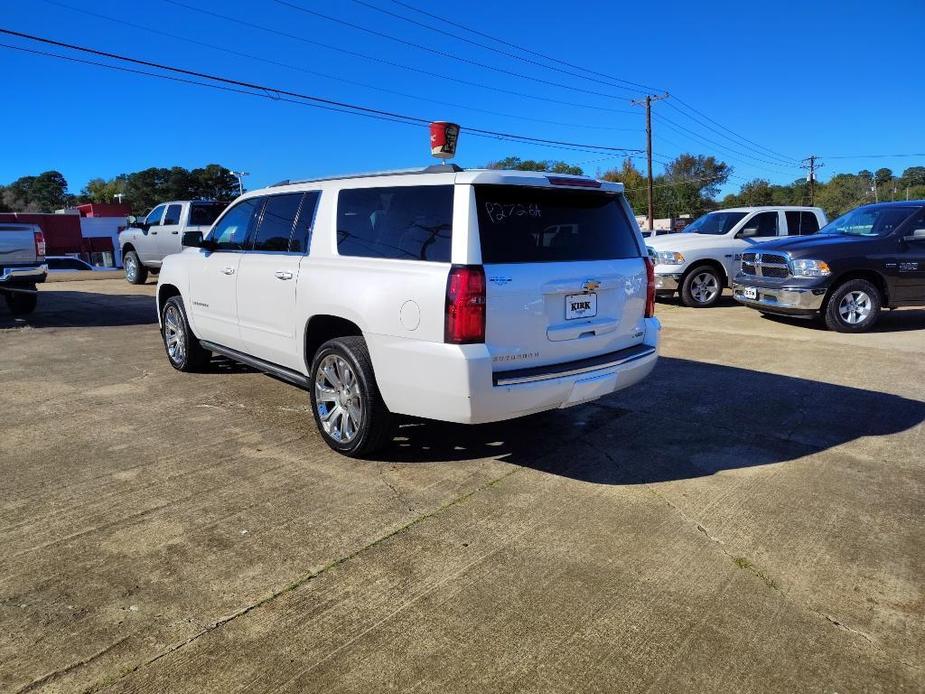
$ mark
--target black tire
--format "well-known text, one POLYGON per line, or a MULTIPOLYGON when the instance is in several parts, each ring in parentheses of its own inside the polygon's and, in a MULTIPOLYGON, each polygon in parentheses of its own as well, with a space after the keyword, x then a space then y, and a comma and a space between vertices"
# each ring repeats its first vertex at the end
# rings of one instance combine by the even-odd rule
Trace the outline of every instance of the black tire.
POLYGON ((681 301, 686 307, 705 308, 715 305, 722 296, 724 281, 722 273, 711 265, 701 265, 693 267, 685 276, 680 291, 681 301))
POLYGON ((148 277, 148 270, 140 261, 136 252, 133 250, 124 254, 123 263, 126 279, 129 283, 137 285, 145 284, 148 277))
MULTIPOLYGON (((6 302, 11 312, 17 316, 27 315, 33 312, 37 305, 37 293, 10 292, 6 294, 6 302)), ((24 287, 29 289, 36 290, 33 284, 31 287, 24 287)))
POLYGON ((175 369, 185 372, 193 372, 202 370, 208 363, 211 358, 211 353, 203 348, 190 329, 182 299, 178 296, 173 296, 166 301, 162 309, 161 318, 161 326, 162 337, 169 362, 175 369))
POLYGON ((877 287, 867 280, 855 279, 843 283, 835 288, 829 297, 824 310, 824 319, 827 327, 832 330, 847 333, 858 333, 867 331, 877 322, 882 306, 882 297, 877 287))
POLYGON ((321 345, 312 360, 310 389, 312 410, 316 425, 324 441, 335 451, 350 457, 366 457, 388 445, 391 439, 393 416, 385 405, 378 388, 365 340, 357 335, 330 340, 321 345), (334 374, 344 389, 340 389, 322 370, 323 365, 341 370, 334 374), (320 387, 331 392, 331 400, 318 402, 320 387), (322 422, 322 414, 325 410, 330 415, 322 422), (356 423, 353 418, 354 414, 358 415, 360 422, 356 423), (347 373, 352 373, 354 377, 350 379, 347 373), (341 369, 344 364, 349 370, 341 369))

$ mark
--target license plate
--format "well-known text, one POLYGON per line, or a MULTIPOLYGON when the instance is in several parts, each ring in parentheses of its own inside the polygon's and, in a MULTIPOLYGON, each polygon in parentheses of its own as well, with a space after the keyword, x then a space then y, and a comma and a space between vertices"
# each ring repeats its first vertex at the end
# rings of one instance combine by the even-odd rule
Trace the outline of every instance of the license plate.
POLYGON ((567 320, 591 317, 597 316, 597 293, 586 293, 588 294, 570 295, 565 297, 566 318, 567 320))
POLYGON ((757 299, 757 289, 753 287, 743 287, 742 291, 745 298, 750 299, 757 299))

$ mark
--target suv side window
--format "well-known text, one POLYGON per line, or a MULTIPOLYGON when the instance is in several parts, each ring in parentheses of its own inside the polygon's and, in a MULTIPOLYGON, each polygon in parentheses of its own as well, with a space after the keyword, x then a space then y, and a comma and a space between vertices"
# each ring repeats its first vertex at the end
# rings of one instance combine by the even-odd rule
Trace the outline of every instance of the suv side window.
POLYGON ((229 209, 213 228, 210 234, 210 239, 216 242, 218 250, 235 251, 243 249, 245 241, 252 231, 265 198, 259 197, 253 197, 240 202, 229 209))
POLYGON ((792 236, 797 235, 809 235, 813 234, 819 230, 818 220, 815 214, 811 212, 799 211, 785 211, 788 229, 788 234, 792 236))
POLYGON ((149 226, 156 226, 161 224, 161 219, 166 205, 159 205, 152 210, 145 218, 145 224, 149 226))
POLYGON ((180 220, 182 207, 180 204, 169 204, 163 221, 163 225, 176 225, 180 224, 180 220))
POLYGON ((290 237, 304 195, 300 192, 267 197, 262 216, 253 238, 253 243, 248 242, 247 247, 259 252, 288 252, 290 237))
POLYGON ((759 213, 746 222, 744 227, 737 235, 743 238, 778 236, 778 213, 775 211, 759 213))
POLYGON ((315 214, 320 196, 320 192, 316 191, 308 191, 305 195, 294 230, 290 239, 289 250, 292 253, 298 253, 307 254, 309 249, 315 214))
POLYGON ((346 189, 339 192, 337 210, 337 244, 339 255, 441 262, 449 262, 450 256, 453 205, 453 185, 346 189))

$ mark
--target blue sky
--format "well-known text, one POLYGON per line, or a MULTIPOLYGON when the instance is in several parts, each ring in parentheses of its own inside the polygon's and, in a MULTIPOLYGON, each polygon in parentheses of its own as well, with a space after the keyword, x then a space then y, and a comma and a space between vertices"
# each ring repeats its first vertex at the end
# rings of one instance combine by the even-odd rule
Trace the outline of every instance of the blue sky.
MULTIPOLYGON (((925 158, 835 158, 847 155, 925 152, 921 40, 925 32, 925 2, 900 0, 876 4, 851 2, 707 3, 675 2, 624 3, 595 0, 571 4, 546 0, 456 3, 404 0, 409 4, 498 38, 613 77, 668 90, 674 97, 655 106, 654 149, 657 162, 683 151, 715 155, 735 167, 727 191, 756 176, 783 183, 802 175, 798 167, 781 159, 822 155, 822 179, 836 172, 925 164, 925 158)), ((643 111, 628 102, 639 94, 510 58, 376 11, 375 6, 539 62, 544 60, 420 14, 391 0, 284 1, 449 54, 439 55, 312 15, 275 0, 176 0, 181 3, 302 38, 262 31, 161 0, 0 0, 0 26, 121 54, 428 119, 454 120, 463 126, 457 163, 474 167, 508 155, 579 162, 590 173, 620 164, 620 157, 468 136, 466 126, 556 140, 631 148, 644 148, 643 111), (318 42, 378 58, 377 62, 309 43, 318 42), (133 23, 137 28, 91 16, 88 12, 133 23), (204 43, 264 59, 257 60, 217 50, 204 43), (426 75, 385 63, 402 64, 439 75, 426 75)), ((0 183, 53 168, 62 171, 75 193, 90 179, 155 166, 220 164, 252 172, 246 183, 252 189, 281 179, 431 164, 425 129, 102 69, 0 48, 0 67, 6 99, 0 117, 4 137, 0 183)), ((35 48, 29 41, 2 36, 0 43, 35 48)))

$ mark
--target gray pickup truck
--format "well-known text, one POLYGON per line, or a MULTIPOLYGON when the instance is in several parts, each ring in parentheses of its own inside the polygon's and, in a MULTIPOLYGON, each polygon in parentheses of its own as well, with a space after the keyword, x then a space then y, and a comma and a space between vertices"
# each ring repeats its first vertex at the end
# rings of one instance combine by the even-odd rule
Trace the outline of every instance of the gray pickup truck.
POLYGON ((132 217, 128 218, 129 226, 119 235, 126 280, 133 284, 145 284, 149 271, 158 273, 164 257, 182 251, 181 241, 184 232, 193 231, 207 232, 217 218, 227 206, 227 202, 198 200, 194 201, 173 201, 160 204, 148 213, 143 220, 132 217))
POLYGON ((44 235, 40 227, 32 224, 14 223, 0 223, 0 292, 4 297, 9 308, 14 315, 23 315, 31 313, 37 305, 37 284, 44 282, 47 275, 47 268, 44 263, 46 246, 44 235))

